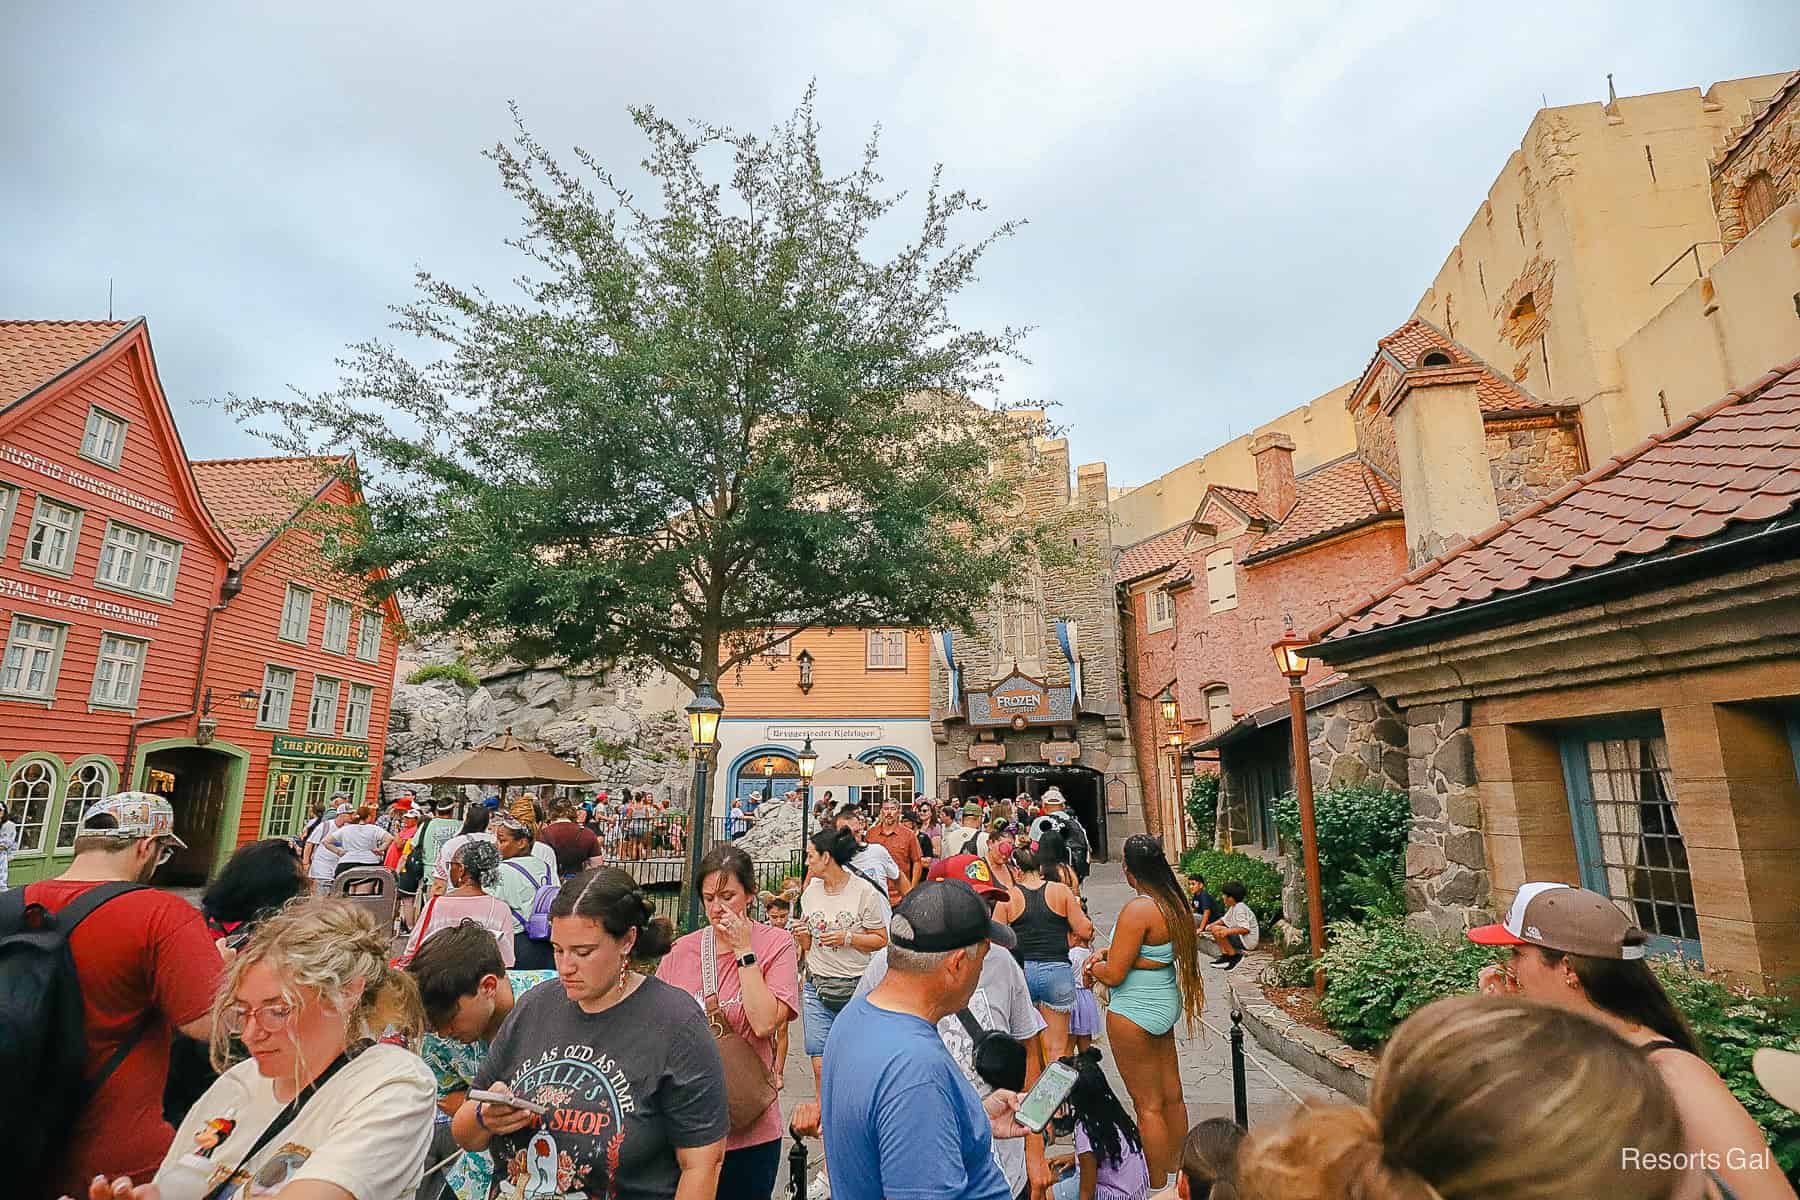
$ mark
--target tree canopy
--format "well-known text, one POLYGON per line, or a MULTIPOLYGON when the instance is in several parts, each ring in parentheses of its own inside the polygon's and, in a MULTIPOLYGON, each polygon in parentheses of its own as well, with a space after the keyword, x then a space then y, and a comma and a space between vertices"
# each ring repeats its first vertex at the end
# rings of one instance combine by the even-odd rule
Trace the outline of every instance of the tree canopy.
POLYGON ((383 587, 418 601, 414 627, 457 633, 496 658, 662 667, 692 688, 809 626, 953 625, 972 630, 989 597, 1065 539, 1050 537, 1056 518, 1026 515, 1016 492, 1042 420, 1000 399, 1006 363, 1018 360, 1023 328, 966 329, 949 312, 985 252, 1020 226, 1007 220, 958 240, 981 203, 931 173, 915 231, 888 255, 872 249, 904 215, 907 194, 885 190, 873 134, 854 169, 834 176, 823 165, 813 92, 767 136, 668 120, 649 107, 631 109, 660 203, 647 205, 611 169, 577 148, 574 168, 557 161, 514 113, 516 136, 487 152, 525 215, 514 245, 529 261, 508 301, 419 272, 415 300, 395 310, 409 348, 375 339, 350 348, 337 390, 270 398, 228 396, 225 406, 289 452, 354 452, 365 504, 340 552, 346 569, 383 575, 383 587))

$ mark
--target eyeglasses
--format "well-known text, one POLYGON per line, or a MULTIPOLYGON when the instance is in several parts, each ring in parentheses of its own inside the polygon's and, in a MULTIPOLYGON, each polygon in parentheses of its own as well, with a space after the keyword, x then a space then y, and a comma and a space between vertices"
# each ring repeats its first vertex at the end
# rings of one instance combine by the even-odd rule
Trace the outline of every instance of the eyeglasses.
POLYGON ((255 1007, 239 1004, 226 1008, 222 1015, 224 1026, 232 1036, 241 1036, 253 1018, 268 1033, 278 1033, 285 1029, 294 1014, 294 1006, 281 1002, 272 1002, 255 1007))

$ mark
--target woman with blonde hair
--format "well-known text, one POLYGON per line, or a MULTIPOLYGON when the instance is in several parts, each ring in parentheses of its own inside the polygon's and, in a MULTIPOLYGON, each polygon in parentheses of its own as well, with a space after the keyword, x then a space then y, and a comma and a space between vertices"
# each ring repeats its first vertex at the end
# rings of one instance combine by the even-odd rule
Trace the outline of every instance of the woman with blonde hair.
POLYGON ((191 1108, 152 1184, 133 1188, 129 1180, 95 1181, 90 1200, 198 1200, 225 1195, 283 1196, 338 1200, 401 1200, 417 1189, 431 1138, 436 1092, 432 1074, 409 1048, 377 1039, 414 1040, 424 1023, 415 987, 387 963, 389 934, 355 903, 340 899, 301 899, 261 923, 233 960, 213 1006, 213 1062, 224 1072, 191 1108), (239 1037, 250 1058, 231 1066, 230 1046, 239 1037))
POLYGON ((1518 998, 1464 996, 1435 1001, 1406 1020, 1387 1045, 1374 1076, 1367 1107, 1344 1105, 1310 1108, 1280 1126, 1250 1135, 1237 1160, 1239 1194, 1255 1200, 1558 1200, 1574 1197, 1629 1197, 1633 1200, 1696 1200, 1707 1195, 1708 1180, 1679 1161, 1683 1126, 1670 1092, 1644 1057, 1597 1022, 1571 1011, 1518 998))

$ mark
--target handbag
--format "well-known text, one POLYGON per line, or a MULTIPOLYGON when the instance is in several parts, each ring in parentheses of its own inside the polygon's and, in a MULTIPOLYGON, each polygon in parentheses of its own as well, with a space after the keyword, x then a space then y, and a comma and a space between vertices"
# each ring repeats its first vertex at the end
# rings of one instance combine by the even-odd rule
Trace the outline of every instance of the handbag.
MULTIPOLYGON (((416 925, 418 930, 429 930, 431 917, 438 897, 434 895, 428 899, 416 925)), ((406 969, 417 949, 410 952, 405 952, 392 960, 390 965, 397 969, 406 969)), ((420 945, 424 944, 422 937, 420 945)))
POLYGON ((858 978, 827 977, 815 975, 809 975, 816 995, 825 1008, 834 1013, 841 1011, 853 999, 859 982, 858 978))
POLYGON ((701 947, 703 998, 709 1026, 718 1046, 724 1069, 730 1132, 740 1132, 759 1121, 778 1097, 780 1082, 752 1045, 734 1031, 724 1019, 719 1005, 715 934, 710 924, 703 930, 701 947))
POLYGON ((978 1077, 991 1088, 1019 1091, 1025 1087, 1027 1057, 1024 1045, 1006 1031, 985 1029, 978 1023, 969 1009, 965 1007, 955 1014, 972 1041, 971 1062, 978 1077))

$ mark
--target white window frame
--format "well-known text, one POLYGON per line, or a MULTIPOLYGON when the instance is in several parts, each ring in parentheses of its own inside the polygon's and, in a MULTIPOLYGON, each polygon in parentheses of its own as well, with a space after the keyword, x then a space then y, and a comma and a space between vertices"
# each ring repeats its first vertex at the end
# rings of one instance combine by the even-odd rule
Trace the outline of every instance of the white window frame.
POLYGON ((357 633, 355 658, 365 662, 379 662, 381 651, 381 636, 383 628, 383 616, 379 609, 366 609, 361 612, 357 633))
POLYGON ((338 710, 343 692, 342 681, 333 677, 315 675, 310 696, 307 723, 307 733, 329 736, 336 736, 338 710), (319 702, 326 694, 329 685, 330 706, 324 724, 318 722, 319 702))
POLYGON ((116 470, 121 465, 123 449, 130 423, 127 419, 94 404, 89 409, 85 424, 79 455, 85 459, 116 470), (110 454, 104 453, 99 445, 90 450, 90 441, 103 429, 106 422, 117 427, 117 436, 110 454))
POLYGON ((1205 559, 1205 569, 1209 614, 1235 609, 1238 605, 1236 565, 1232 547, 1222 547, 1208 554, 1205 559))
POLYGON ((89 699, 91 708, 125 711, 133 711, 137 708, 141 686, 145 673, 150 644, 149 640, 103 630, 89 699), (128 697, 117 698, 117 671, 122 665, 130 668, 132 675, 128 697), (102 681, 102 667, 109 663, 113 666, 114 674, 103 694, 102 681), (135 659, 120 652, 126 647, 136 647, 135 659))
POLYGON ((372 685, 352 682, 348 684, 344 708, 343 737, 360 740, 367 740, 375 690, 372 685))
POLYGON ((1204 690, 1203 694, 1205 702, 1210 733, 1216 734, 1233 724, 1233 719, 1229 687, 1225 685, 1215 685, 1204 690), (1222 722, 1220 716, 1221 712, 1223 717, 1222 722))
POLYGON ((866 631, 865 646, 865 667, 869 670, 906 670, 906 630, 892 630, 874 629, 866 631))
POLYGON ((353 608, 348 601, 328 597, 325 609, 321 646, 325 651, 336 654, 349 654, 353 608))
POLYGON ((306 646, 310 628, 310 619, 314 596, 314 590, 291 582, 286 588, 278 633, 279 640, 306 646), (297 637, 290 629, 295 623, 291 618, 298 603, 299 616, 297 637))
POLYGON ((153 599, 172 601, 180 566, 183 544, 138 527, 114 520, 108 520, 96 568, 95 582, 99 586, 153 599), (165 559, 169 564, 167 580, 160 589, 152 585, 151 573, 155 564, 165 559), (117 565, 120 553, 129 554, 130 560, 121 580, 117 565), (136 537, 135 545, 126 546, 122 535, 136 537), (114 569, 109 575, 109 551, 114 569))
POLYGON ((9 626, 6 650, 0 660, 0 696, 48 703, 54 701, 69 626, 65 623, 23 614, 15 614, 9 626), (45 651, 49 655, 42 688, 34 691, 24 685, 31 674, 26 655, 45 651), (21 641, 21 625, 33 625, 52 631, 51 641, 46 642, 38 638, 21 641), (9 686, 8 681, 14 670, 15 648, 20 649, 17 686, 9 686))
POLYGON ((21 555, 20 565, 27 569, 66 578, 72 577, 78 548, 81 527, 85 513, 80 507, 40 494, 36 500, 24 550, 21 555), (69 526, 52 526, 66 531, 68 535, 61 564, 55 563, 31 555, 31 546, 39 528, 43 524, 46 510, 51 508, 63 510, 73 515, 69 526))
POLYGON ((1150 632, 1171 628, 1174 623, 1175 602, 1173 594, 1161 586, 1154 586, 1146 592, 1146 627, 1150 632))
POLYGON ((9 482, 0 481, 0 559, 4 558, 6 546, 10 535, 10 528, 16 514, 20 491, 18 486, 9 482))
POLYGON ((292 702, 297 688, 298 670, 274 664, 266 664, 263 684, 258 703, 256 724, 258 728, 286 731, 290 727, 292 702), (271 686, 274 676, 278 673, 287 677, 287 685, 285 695, 278 717, 270 711, 270 699, 274 693, 271 686))

